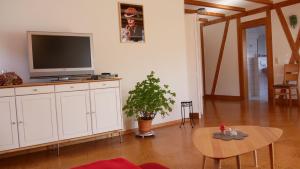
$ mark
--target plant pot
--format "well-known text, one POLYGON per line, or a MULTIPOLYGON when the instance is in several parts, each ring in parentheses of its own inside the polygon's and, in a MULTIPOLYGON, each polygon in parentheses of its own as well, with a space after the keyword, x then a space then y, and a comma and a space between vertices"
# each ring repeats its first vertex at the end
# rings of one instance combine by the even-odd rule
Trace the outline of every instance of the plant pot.
POLYGON ((142 133, 146 133, 151 131, 152 121, 153 120, 140 120, 142 119, 138 120, 139 131, 142 133))

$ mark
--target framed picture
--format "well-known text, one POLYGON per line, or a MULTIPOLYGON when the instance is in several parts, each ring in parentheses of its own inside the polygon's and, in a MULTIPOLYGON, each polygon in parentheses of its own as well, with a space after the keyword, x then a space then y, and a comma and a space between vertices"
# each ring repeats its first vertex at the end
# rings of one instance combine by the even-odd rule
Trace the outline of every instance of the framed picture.
POLYGON ((119 3, 120 32, 120 41, 123 42, 133 42, 131 43, 145 42, 144 25, 144 19, 143 6, 134 4, 119 3))

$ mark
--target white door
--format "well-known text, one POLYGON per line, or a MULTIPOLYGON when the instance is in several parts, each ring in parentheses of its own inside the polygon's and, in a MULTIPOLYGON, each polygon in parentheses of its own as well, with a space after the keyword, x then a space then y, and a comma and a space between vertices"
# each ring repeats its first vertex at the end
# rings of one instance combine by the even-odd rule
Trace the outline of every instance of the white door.
POLYGON ((56 94, 57 106, 59 133, 59 138, 62 139, 68 139, 77 137, 86 136, 92 134, 91 125, 90 103, 89 98, 89 92, 87 91, 74 91, 72 92, 66 92, 58 93, 56 94))
POLYGON ((16 114, 15 103, 15 98, 13 97, 2 97, 4 98, 0 98, 0 144, 0 151, 2 151, 17 148, 19 147, 18 135, 16 114))
POLYGON ((19 134, 20 146, 22 147, 34 145, 51 142, 58 140, 57 127, 57 123, 55 103, 55 96, 52 92, 52 94, 40 94, 34 95, 18 96, 16 97, 17 103, 17 112, 18 118, 19 134))
POLYGON ((122 128, 121 125, 122 124, 121 120, 120 102, 119 89, 117 88, 109 88, 105 89, 101 89, 91 90, 91 100, 92 116, 93 132, 94 134, 104 132, 116 130, 122 128))

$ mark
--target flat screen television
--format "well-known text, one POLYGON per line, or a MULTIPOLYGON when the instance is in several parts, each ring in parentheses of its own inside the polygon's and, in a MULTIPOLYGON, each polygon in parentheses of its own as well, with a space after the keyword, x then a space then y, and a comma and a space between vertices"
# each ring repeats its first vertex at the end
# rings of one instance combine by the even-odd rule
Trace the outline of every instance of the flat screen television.
POLYGON ((61 33, 39 32, 28 32, 28 45, 30 73, 30 78, 45 77, 60 77, 76 75, 86 75, 94 73, 93 56, 93 41, 92 34, 72 33, 61 33))

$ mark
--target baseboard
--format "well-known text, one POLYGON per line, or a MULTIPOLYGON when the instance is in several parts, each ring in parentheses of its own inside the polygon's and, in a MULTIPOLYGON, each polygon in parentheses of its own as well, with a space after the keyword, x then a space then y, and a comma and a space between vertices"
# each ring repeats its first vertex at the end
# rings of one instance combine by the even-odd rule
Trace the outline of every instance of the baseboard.
POLYGON ((240 96, 235 96, 221 95, 205 95, 204 97, 205 99, 218 100, 223 100, 234 101, 238 101, 242 100, 242 97, 240 96))
MULTIPOLYGON (((91 136, 89 136, 77 138, 66 140, 59 142, 60 141, 40 145, 27 147, 4 151, 0 152, 0 159, 21 155, 43 151, 55 151, 52 153, 55 153, 57 144, 59 143, 61 148, 62 147, 70 146, 74 145, 88 142, 100 140, 104 139, 108 139, 108 135, 109 137, 111 133, 113 138, 114 137, 118 136, 118 131, 112 131, 114 132, 103 133, 91 136)), ((157 124, 152 125, 152 129, 154 129, 175 125, 180 124, 181 120, 179 119, 180 120, 176 120, 163 123, 157 124)), ((137 129, 137 128, 133 129, 129 129, 122 131, 122 134, 125 135, 134 133, 137 129)))
MULTIPOLYGON (((174 125, 179 124, 180 124, 181 120, 180 118, 179 120, 175 120, 167 122, 157 124, 153 124, 152 127, 152 129, 155 129, 165 127, 174 125)), ((125 135, 134 133, 137 129, 138 131, 138 128, 134 128, 132 129, 128 129, 123 132, 124 135, 125 133, 125 135)))

